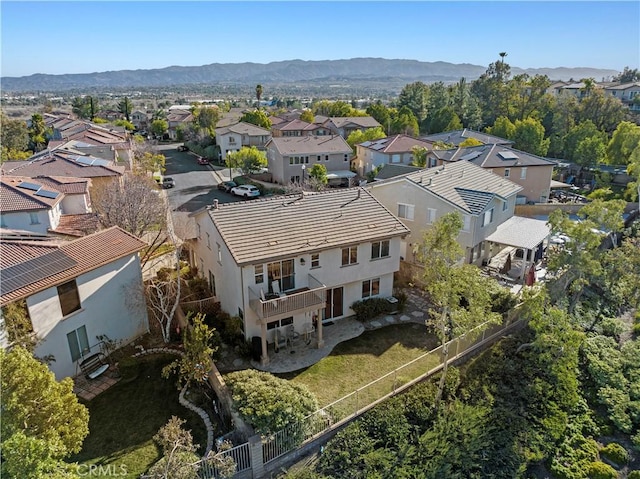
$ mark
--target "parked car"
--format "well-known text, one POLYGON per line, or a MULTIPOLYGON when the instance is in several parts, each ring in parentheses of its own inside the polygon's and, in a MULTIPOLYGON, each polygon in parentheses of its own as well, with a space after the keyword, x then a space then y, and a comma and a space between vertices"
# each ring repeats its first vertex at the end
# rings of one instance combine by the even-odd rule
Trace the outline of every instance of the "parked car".
POLYGON ((176 184, 175 180, 171 177, 165 177, 162 182, 163 189, 164 188, 172 188, 176 186, 176 184))
POLYGON ((228 193, 234 188, 238 186, 236 182, 230 181, 224 181, 220 183, 217 186, 218 189, 228 193))
POLYGON ((247 198, 252 197, 256 197, 260 195, 258 188, 252 185, 241 185, 232 188, 231 193, 235 195, 247 198))
POLYGON ((207 165, 209 164, 209 160, 203 157, 199 156, 197 160, 200 165, 207 165))
POLYGON ((185 145, 181 145, 177 147, 177 150, 180 151, 189 151, 188 147, 185 145))

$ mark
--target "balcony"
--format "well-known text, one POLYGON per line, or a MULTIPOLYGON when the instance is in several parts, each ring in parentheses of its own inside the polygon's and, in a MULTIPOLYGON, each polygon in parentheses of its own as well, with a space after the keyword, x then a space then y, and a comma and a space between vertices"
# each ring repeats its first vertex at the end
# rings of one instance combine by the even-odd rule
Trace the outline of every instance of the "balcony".
POLYGON ((258 316, 261 322, 272 321, 307 312, 312 312, 325 307, 326 293, 326 286, 310 275, 307 275, 307 285, 293 290, 286 291, 277 296, 272 298, 263 292, 257 291, 253 288, 249 286, 249 303, 251 308, 258 316))

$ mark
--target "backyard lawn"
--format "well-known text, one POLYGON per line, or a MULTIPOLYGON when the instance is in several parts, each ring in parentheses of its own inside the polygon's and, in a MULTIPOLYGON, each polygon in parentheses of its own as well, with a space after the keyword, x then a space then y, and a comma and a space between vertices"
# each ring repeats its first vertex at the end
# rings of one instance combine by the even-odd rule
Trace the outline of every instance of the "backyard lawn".
POLYGON ((90 411, 89 434, 84 442, 82 451, 71 460, 87 465, 96 464, 117 472, 119 477, 136 478, 160 458, 159 451, 152 438, 173 414, 188 421, 183 427, 191 430, 195 443, 200 445, 203 451, 206 444, 206 431, 201 418, 179 404, 175 378, 165 379, 161 378, 161 369, 174 357, 158 356, 153 358, 141 359, 139 373, 136 379, 129 381, 122 380, 118 383, 86 404, 90 411))
MULTIPOLYGON (((428 334, 425 325, 410 323, 393 325, 374 330, 366 331, 358 337, 337 345, 331 354, 309 368, 286 374, 279 374, 278 376, 307 385, 318 399, 319 405, 324 406, 361 387, 438 346, 438 340, 432 335, 428 334)), ((412 379, 408 370, 401 373, 404 380, 412 379)), ((426 371, 426 361, 416 366, 426 371)), ((437 361, 434 359, 431 363, 435 365, 437 361)))

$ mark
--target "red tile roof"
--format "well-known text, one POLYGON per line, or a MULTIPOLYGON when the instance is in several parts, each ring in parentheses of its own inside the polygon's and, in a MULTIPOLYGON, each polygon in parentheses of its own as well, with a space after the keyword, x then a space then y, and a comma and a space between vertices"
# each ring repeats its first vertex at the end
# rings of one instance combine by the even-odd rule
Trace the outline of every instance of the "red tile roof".
MULTIPOLYGON (((63 253, 77 263, 75 266, 10 292, 0 297, 0 306, 32 295, 37 292, 59 285, 88 272, 126 256, 134 254, 144 248, 147 244, 116 226, 108 229, 68 242, 62 243, 58 247, 63 253)), ((24 249, 18 249, 20 242, 10 242, 0 241, 0 249, 3 269, 8 266, 14 266, 28 259, 32 259, 43 254, 42 244, 34 245, 33 241, 24 249), (26 257, 30 253, 30 258, 26 257)), ((46 252, 52 252, 48 248, 46 252)))
POLYGON ((54 233, 80 237, 97 232, 100 226, 98 215, 95 213, 87 213, 83 214, 75 214, 61 215, 59 223, 55 230, 50 231, 54 233))
POLYGON ((59 191, 41 182, 28 177, 8 176, 4 175, 0 180, 0 211, 4 213, 10 212, 31 211, 36 210, 51 209, 63 199, 64 195, 59 191), (41 187, 40 194, 38 190, 19 187, 23 183, 41 187), (54 199, 41 195, 42 191, 47 191, 54 195, 58 195, 54 199))
POLYGON ((60 177, 58 176, 40 176, 33 179, 48 187, 57 189, 56 190, 66 194, 83 194, 88 192, 91 180, 86 178, 60 177))
POLYGON ((122 166, 110 166, 84 165, 73 160, 73 155, 60 151, 55 151, 32 157, 33 159, 25 161, 15 162, 8 162, 2 165, 2 170, 3 174, 19 175, 33 178, 41 176, 53 176, 83 178, 112 177, 121 176, 126 169, 122 166))

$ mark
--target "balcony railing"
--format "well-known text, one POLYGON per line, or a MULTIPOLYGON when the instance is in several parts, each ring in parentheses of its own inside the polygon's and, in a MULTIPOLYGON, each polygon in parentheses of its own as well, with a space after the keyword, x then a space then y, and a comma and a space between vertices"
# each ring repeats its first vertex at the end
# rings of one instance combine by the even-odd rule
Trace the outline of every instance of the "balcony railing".
POLYGON ((251 309, 256 312, 260 320, 277 319, 299 313, 316 310, 324 307, 326 298, 326 286, 311 275, 307 275, 307 285, 291 291, 281 293, 278 297, 272 298, 264 292, 254 291, 256 290, 249 286, 249 301, 251 309))

